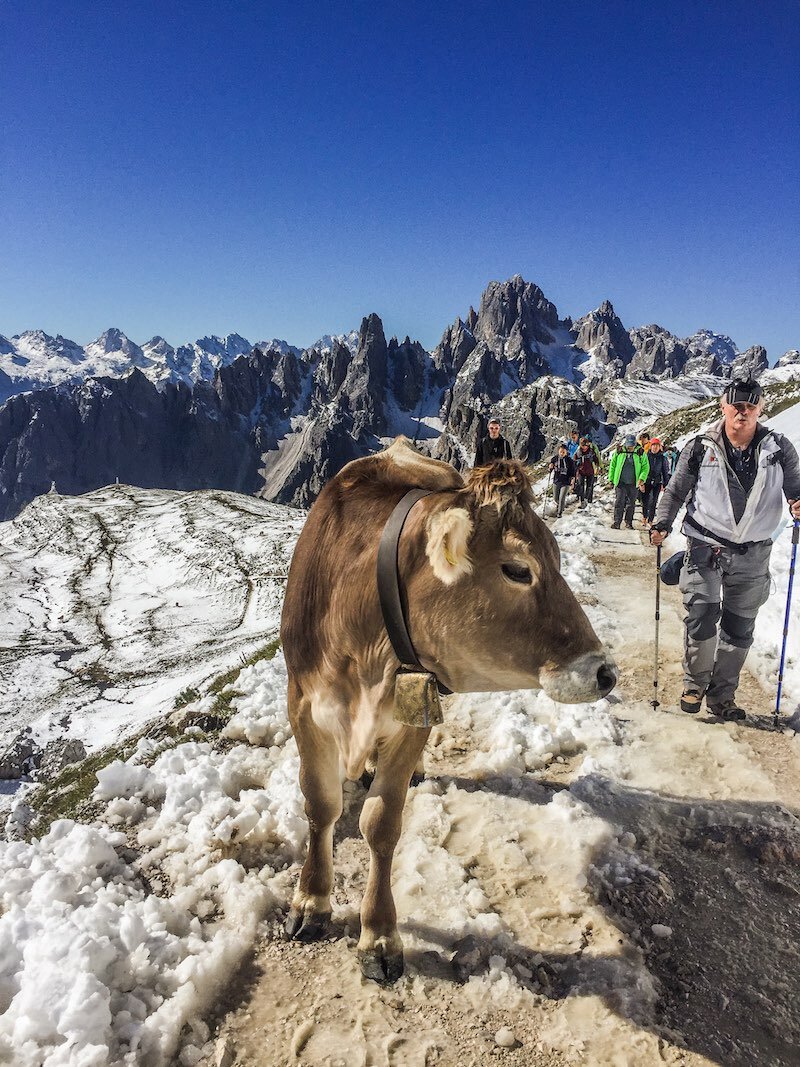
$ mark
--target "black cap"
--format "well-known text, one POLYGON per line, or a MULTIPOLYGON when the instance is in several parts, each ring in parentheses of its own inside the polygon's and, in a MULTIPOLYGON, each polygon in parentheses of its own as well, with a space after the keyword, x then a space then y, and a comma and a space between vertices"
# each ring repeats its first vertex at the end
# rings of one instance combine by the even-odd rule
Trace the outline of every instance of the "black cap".
POLYGON ((760 384, 751 378, 746 380, 736 381, 731 382, 723 394, 728 404, 745 403, 755 405, 761 402, 762 396, 762 390, 760 384))

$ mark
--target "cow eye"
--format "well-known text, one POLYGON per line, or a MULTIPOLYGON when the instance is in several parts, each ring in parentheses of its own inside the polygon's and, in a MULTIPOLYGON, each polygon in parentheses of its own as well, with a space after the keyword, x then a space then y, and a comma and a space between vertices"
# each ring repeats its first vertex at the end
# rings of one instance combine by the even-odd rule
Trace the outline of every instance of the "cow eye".
POLYGON ((516 583, 530 585, 532 582, 532 577, 530 569, 525 565, 514 562, 515 563, 506 563, 501 566, 502 573, 510 580, 516 583))

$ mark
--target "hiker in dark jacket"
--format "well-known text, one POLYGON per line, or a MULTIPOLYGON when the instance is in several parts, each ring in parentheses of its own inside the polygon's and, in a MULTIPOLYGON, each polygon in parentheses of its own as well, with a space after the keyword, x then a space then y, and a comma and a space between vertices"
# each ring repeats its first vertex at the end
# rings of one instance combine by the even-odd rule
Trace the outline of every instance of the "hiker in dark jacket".
POLYGON ((580 439, 579 449, 575 456, 576 470, 575 484, 580 508, 585 510, 586 504, 593 502, 593 491, 598 468, 598 463, 595 451, 586 437, 580 439))
POLYGON ((671 474, 669 462, 662 450, 660 439, 655 437, 650 440, 650 445, 648 453, 649 472, 645 484, 642 507, 643 513, 642 524, 643 528, 649 528, 653 521, 659 496, 668 483, 671 474))
POLYGON ((499 460, 513 458, 509 443, 500 433, 500 422, 496 419, 491 419, 488 424, 488 435, 481 440, 476 451, 475 467, 488 466, 499 460))
POLYGON ((553 475, 553 482, 554 496, 557 508, 557 517, 562 516, 568 490, 575 478, 575 463, 568 453, 568 446, 566 442, 562 442, 558 447, 557 454, 552 457, 550 464, 550 470, 553 475))

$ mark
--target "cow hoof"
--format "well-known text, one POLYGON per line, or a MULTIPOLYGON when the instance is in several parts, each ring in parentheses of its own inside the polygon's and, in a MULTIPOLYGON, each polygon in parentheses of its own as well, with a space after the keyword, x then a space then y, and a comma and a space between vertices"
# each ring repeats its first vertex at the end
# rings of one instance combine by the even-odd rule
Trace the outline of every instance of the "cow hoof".
POLYGON ((329 931, 330 915, 323 913, 312 913, 308 914, 299 909, 292 908, 287 917, 284 927, 284 931, 288 940, 303 942, 311 942, 323 939, 329 931))
POLYGON ((402 951, 388 956, 383 954, 378 947, 367 950, 359 950, 358 956, 361 969, 365 978, 384 984, 396 982, 404 972, 404 959, 402 951))

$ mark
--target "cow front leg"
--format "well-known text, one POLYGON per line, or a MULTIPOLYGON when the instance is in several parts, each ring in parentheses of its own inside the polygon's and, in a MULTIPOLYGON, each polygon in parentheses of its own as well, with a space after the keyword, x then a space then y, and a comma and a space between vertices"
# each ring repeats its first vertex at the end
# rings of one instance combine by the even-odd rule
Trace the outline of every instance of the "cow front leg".
POLYGON ((294 719, 295 735, 300 755, 300 786, 305 798, 305 809, 309 825, 308 851, 285 925, 287 938, 305 942, 318 940, 327 934, 330 922, 333 875, 333 833, 335 824, 342 812, 342 790, 338 752, 333 736, 321 730, 313 723, 310 713, 294 719))
POLYGON ((431 730, 404 726, 388 741, 379 746, 376 773, 363 807, 359 826, 370 850, 370 868, 361 911, 361 934, 358 946, 359 960, 364 977, 381 982, 394 982, 402 975, 404 968, 402 943, 396 926, 396 911, 391 888, 391 871, 394 853, 401 830, 403 809, 411 778, 431 730))

